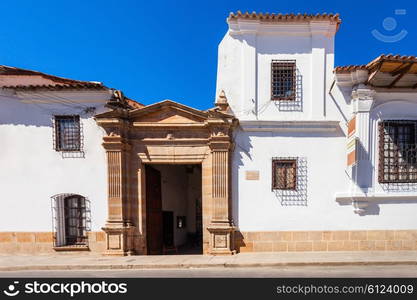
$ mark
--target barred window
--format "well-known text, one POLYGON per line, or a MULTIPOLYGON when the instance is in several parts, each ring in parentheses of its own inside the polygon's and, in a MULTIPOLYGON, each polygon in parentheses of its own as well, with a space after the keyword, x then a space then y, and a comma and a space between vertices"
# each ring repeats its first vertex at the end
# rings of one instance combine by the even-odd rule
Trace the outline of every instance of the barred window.
POLYGON ((296 86, 296 64, 294 60, 273 60, 271 66, 271 100, 295 100, 296 86))
POLYGON ((54 116, 54 131, 55 135, 54 139, 56 151, 81 151, 81 137, 80 118, 76 114, 71 116, 54 116))
POLYGON ((58 247, 67 246, 88 245, 88 241, 87 232, 90 231, 91 220, 90 213, 90 207, 88 199, 80 195, 74 194, 59 194, 52 197, 53 226, 54 230, 54 246, 58 247))
POLYGON ((275 189, 286 190, 296 190, 297 174, 297 163, 296 159, 274 159, 272 162, 272 189, 277 190, 275 189))
POLYGON ((64 199, 64 205, 65 227, 65 237, 66 245, 85 245, 87 240, 86 225, 86 202, 84 197, 78 195, 74 195, 64 199))
POLYGON ((408 183, 417 182, 417 149, 416 147, 417 121, 384 121, 379 123, 379 171, 378 178, 380 183, 408 183))

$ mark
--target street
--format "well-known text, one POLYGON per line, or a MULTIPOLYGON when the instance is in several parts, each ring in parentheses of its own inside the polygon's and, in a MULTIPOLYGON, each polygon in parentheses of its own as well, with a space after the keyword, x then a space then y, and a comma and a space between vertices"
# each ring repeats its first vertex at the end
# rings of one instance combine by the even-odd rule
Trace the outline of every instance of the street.
POLYGON ((127 270, 62 270, 56 271, 52 270, 40 271, 14 271, 0 272, 0 277, 8 277, 12 278, 25 277, 101 277, 114 278, 133 277, 142 278, 151 277, 190 278, 195 277, 218 278, 223 277, 234 278, 232 277, 241 278, 249 277, 254 278, 305 277, 309 278, 314 277, 417 277, 417 265, 386 265, 382 266, 366 265, 358 266, 307 266, 273 267, 241 268, 202 268, 180 269, 149 269, 127 270))

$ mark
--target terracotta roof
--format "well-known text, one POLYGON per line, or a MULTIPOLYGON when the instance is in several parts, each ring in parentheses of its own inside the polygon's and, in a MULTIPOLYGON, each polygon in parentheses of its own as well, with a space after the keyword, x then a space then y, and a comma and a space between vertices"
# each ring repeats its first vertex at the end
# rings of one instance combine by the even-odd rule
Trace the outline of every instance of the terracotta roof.
POLYGON ((406 63, 417 62, 417 57, 415 56, 411 56, 397 55, 389 54, 385 55, 383 54, 378 57, 369 63, 365 65, 358 65, 338 66, 333 70, 337 73, 344 73, 353 71, 358 70, 371 70, 375 67, 379 65, 380 63, 385 62, 398 63, 396 64, 406 63))
POLYGON ((346 73, 357 70, 364 69, 362 70, 367 70, 367 65, 349 65, 345 66, 339 66, 334 69, 335 72, 339 73, 346 72, 346 73))
POLYGON ((80 81, 51 75, 36 71, 29 70, 6 66, 0 66, 0 88, 9 89, 29 90, 40 89, 58 90, 63 89, 107 89, 100 82, 80 81))
POLYGON ((365 84, 375 87, 394 88, 417 88, 417 56, 406 56, 389 54, 387 55, 381 55, 367 64, 365 65, 355 65, 336 67, 334 71, 337 74, 347 74, 359 70, 367 71, 367 75, 365 84))
POLYGON ((230 21, 239 19, 252 20, 258 20, 268 22, 298 22, 321 21, 330 21, 336 23, 338 28, 342 20, 339 18, 339 14, 335 14, 331 13, 329 14, 325 13, 319 14, 311 14, 303 13, 305 14, 297 13, 299 14, 290 13, 292 14, 270 13, 261 13, 251 12, 253 13, 246 12, 242 13, 240 10, 235 13, 231 12, 227 20, 230 21))

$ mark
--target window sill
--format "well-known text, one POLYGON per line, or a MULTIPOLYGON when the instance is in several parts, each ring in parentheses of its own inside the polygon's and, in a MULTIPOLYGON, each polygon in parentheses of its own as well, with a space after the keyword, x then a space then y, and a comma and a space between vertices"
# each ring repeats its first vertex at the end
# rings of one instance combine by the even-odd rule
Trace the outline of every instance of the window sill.
POLYGON ((296 99, 294 98, 271 98, 271 101, 296 101, 296 99))
POLYGON ((89 247, 86 245, 72 245, 70 246, 57 246, 53 247, 54 250, 58 252, 65 251, 90 251, 89 247))

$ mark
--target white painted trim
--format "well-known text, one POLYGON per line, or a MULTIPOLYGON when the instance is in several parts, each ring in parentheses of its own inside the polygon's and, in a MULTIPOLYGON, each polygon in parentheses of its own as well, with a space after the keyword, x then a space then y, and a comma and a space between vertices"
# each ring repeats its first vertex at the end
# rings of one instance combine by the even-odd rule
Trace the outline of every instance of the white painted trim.
POLYGON ((351 203, 355 201, 367 202, 388 201, 417 201, 417 196, 414 192, 413 194, 409 193, 405 193, 399 194, 395 193, 383 194, 375 194, 355 193, 351 194, 347 193, 337 193, 335 196, 336 201, 342 204, 347 204, 351 203))
POLYGON ((251 33, 251 34, 274 35, 302 36, 323 35, 329 37, 335 36, 337 29, 337 24, 328 20, 318 21, 292 22, 265 22, 258 20, 243 20, 239 19, 237 20, 229 20, 228 22, 230 35, 241 35, 251 33))
POLYGON ((365 215, 368 207, 371 203, 375 203, 387 201, 393 202, 398 201, 398 202, 411 201, 417 201, 417 194, 399 194, 395 193, 391 194, 376 194, 354 193, 350 194, 346 193, 347 194, 336 194, 335 197, 336 201, 340 204, 349 205, 353 205, 353 212, 359 215, 365 215))
POLYGON ((244 131, 261 132, 333 132, 340 128, 340 121, 277 121, 255 120, 240 120, 239 124, 244 131))

